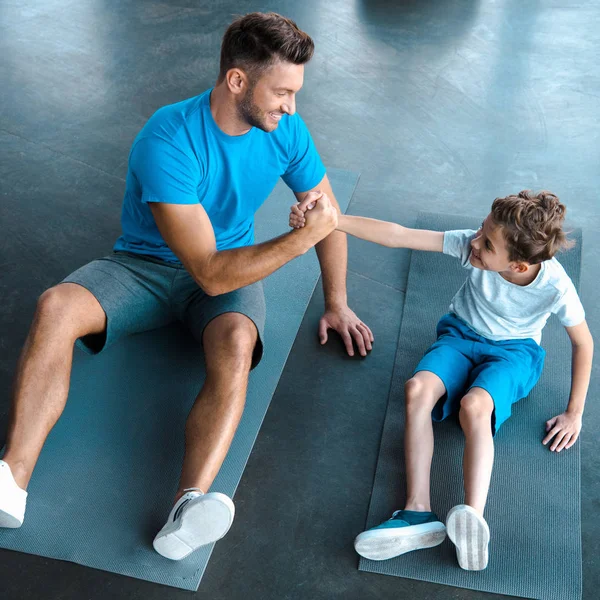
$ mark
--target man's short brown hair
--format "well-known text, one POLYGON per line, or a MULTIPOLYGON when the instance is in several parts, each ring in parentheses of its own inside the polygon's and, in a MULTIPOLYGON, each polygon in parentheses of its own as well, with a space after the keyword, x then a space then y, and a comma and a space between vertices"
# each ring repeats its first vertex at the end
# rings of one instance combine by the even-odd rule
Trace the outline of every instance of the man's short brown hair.
POLYGON ((261 74, 278 60, 300 65, 309 61, 312 57, 314 50, 314 44, 310 36, 298 28, 295 22, 274 12, 266 13, 255 12, 240 17, 233 21, 224 34, 221 47, 219 82, 223 80, 228 70, 237 67, 243 69, 254 82, 261 74))
POLYGON ((540 263, 553 257, 557 251, 573 246, 572 242, 568 240, 562 227, 566 212, 566 207, 560 202, 558 197, 549 191, 541 191, 536 194, 529 190, 525 190, 516 195, 511 195, 504 198, 496 198, 493 203, 491 214, 494 224, 501 227, 504 238, 506 242, 510 261, 522 261, 531 264, 540 263))

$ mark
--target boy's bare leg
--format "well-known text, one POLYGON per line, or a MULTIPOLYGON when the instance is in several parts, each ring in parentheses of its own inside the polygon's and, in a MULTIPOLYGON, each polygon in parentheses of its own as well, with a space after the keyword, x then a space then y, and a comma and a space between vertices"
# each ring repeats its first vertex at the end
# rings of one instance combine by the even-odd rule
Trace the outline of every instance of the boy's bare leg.
POLYGON ((19 487, 26 489, 45 440, 64 409, 68 394, 74 344, 76 339, 85 335, 104 331, 106 326, 106 315, 95 297, 86 289, 76 284, 64 283, 48 290, 40 297, 31 328, 20 357, 14 382, 13 396, 4 461, 10 466, 14 479, 19 487))
POLYGON ((445 387, 441 379, 433 373, 428 371, 420 371, 405 383, 406 420, 405 431, 405 454, 407 485, 407 494, 405 510, 430 512, 430 472, 434 446, 434 442, 431 413, 436 403, 446 392, 445 387))
POLYGON ((440 378, 430 371, 419 371, 405 385, 406 424, 405 429, 405 456, 407 480, 407 498, 404 510, 394 512, 391 518, 377 526, 360 533, 355 539, 354 546, 358 554, 371 560, 386 560, 416 550, 433 547, 442 543, 446 536, 446 527, 431 510, 430 501, 430 471, 434 445, 431 412, 437 401, 445 392, 445 387, 440 378))
POLYGON ((488 392, 482 388, 474 387, 462 398, 459 416, 461 426, 465 435, 465 446, 463 460, 463 473, 465 493, 465 503, 473 508, 483 515, 489 489, 494 459, 494 446, 491 425, 491 418, 494 407, 493 399, 488 392))

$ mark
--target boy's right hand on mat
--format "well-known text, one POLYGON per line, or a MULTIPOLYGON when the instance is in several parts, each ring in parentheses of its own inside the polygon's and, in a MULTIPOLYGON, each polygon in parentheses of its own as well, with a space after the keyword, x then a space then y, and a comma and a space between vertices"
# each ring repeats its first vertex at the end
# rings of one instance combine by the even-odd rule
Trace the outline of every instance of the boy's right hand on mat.
POLYGON ((578 438, 582 425, 582 415, 578 413, 570 413, 567 411, 552 418, 546 422, 546 430, 547 434, 542 443, 546 445, 553 440, 549 450, 559 452, 563 449, 568 449, 573 446, 578 438))

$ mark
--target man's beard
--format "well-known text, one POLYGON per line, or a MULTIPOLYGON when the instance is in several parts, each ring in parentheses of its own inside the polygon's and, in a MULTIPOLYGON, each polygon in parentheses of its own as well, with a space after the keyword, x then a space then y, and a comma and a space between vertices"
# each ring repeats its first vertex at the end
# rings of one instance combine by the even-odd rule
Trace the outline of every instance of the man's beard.
POLYGON ((259 107, 254 102, 254 85, 247 92, 243 99, 238 106, 238 114, 242 120, 252 127, 255 127, 268 133, 272 130, 266 126, 264 114, 259 107))

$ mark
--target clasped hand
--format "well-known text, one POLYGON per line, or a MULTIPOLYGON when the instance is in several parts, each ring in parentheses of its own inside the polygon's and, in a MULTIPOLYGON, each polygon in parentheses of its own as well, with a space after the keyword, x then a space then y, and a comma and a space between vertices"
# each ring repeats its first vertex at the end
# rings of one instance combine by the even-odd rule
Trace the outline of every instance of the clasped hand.
POLYGON ((317 242, 331 233, 337 227, 337 223, 338 212, 327 195, 320 191, 310 191, 301 202, 292 206, 289 220, 291 228, 300 229, 306 227, 314 236, 317 242))

